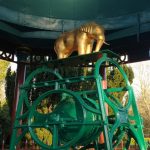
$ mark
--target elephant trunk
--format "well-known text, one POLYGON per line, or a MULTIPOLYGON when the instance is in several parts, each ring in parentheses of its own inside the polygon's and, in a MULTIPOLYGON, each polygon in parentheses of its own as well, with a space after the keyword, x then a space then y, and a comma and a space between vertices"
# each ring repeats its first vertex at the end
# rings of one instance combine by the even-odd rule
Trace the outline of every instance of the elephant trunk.
POLYGON ((109 45, 109 44, 105 42, 105 37, 106 36, 102 35, 98 37, 96 47, 94 52, 98 52, 101 48, 103 44, 109 45))
POLYGON ((100 41, 97 41, 96 47, 94 51, 94 52, 98 52, 101 48, 104 42, 103 40, 98 40, 100 41))
POLYGON ((105 41, 103 43, 107 45, 111 45, 105 41))

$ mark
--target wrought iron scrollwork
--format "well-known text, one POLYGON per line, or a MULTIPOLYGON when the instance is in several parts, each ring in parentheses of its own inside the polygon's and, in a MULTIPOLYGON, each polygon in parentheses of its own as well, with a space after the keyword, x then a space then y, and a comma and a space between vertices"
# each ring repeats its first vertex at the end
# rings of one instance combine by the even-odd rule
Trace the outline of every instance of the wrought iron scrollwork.
POLYGON ((7 60, 8 61, 15 62, 14 57, 16 56, 12 53, 4 51, 0 51, 0 59, 7 60))
POLYGON ((29 53, 25 51, 10 52, 3 50, 1 50, 0 53, 0 59, 1 59, 12 62, 17 63, 22 63, 32 65, 41 64, 46 62, 52 59, 50 56, 46 55, 41 55, 37 54, 39 55, 29 53))

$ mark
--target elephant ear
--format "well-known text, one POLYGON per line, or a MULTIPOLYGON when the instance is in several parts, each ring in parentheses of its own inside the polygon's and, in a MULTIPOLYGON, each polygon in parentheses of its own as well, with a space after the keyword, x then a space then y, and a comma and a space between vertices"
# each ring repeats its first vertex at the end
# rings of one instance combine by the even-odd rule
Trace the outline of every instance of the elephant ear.
POLYGON ((99 25, 94 22, 90 22, 88 23, 87 23, 83 25, 79 28, 79 31, 89 33, 89 34, 93 34, 94 33, 96 29, 101 29, 102 32, 104 32, 104 28, 100 25, 99 25))
POLYGON ((79 31, 84 32, 91 34, 93 33, 93 29, 95 28, 96 24, 97 23, 91 22, 89 23, 87 23, 83 25, 79 28, 79 31))

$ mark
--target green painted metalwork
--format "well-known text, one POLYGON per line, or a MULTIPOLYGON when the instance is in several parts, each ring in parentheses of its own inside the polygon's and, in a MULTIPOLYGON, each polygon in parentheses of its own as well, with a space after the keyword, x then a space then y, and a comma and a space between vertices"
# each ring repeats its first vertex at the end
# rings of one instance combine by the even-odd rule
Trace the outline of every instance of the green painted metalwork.
POLYGON ((111 150, 115 148, 123 139, 125 144, 124 149, 128 149, 130 144, 131 138, 135 139, 135 140, 139 146, 140 150, 146 150, 142 128, 142 123, 141 118, 138 112, 134 95, 133 90, 123 69, 119 64, 119 55, 107 50, 87 55, 77 56, 64 59, 51 61, 32 72, 27 78, 24 84, 20 89, 20 95, 12 137, 11 142, 10 149, 14 150, 17 145, 22 139, 26 133, 30 133, 32 138, 42 149, 59 150, 68 150, 71 146, 74 150, 78 146, 82 146, 81 150, 83 150, 91 147, 97 150, 104 148, 104 149, 111 150), (118 68, 125 81, 126 85, 125 87, 116 87, 105 89, 102 88, 102 83, 103 77, 99 71, 106 66, 112 66, 118 68), (60 66, 88 66, 92 62, 93 74, 84 76, 83 75, 66 77, 61 75, 59 70, 60 66), (59 102, 53 104, 55 105, 50 112, 44 113, 40 113, 38 110, 44 100, 55 102, 55 96, 59 102), (37 136, 36 129, 40 129, 42 128, 46 129, 52 135, 50 144, 46 143, 37 136), (90 86, 88 89, 72 89, 67 86, 82 82, 88 83, 90 80, 97 86, 93 90, 90 86), (129 94, 125 104, 124 104, 111 94, 117 92, 125 91, 129 94), (41 91, 34 101, 31 101, 29 94, 33 90, 41 91), (38 82, 34 79, 44 73, 48 73, 48 76, 52 78, 44 81, 41 77, 38 82), (106 143, 100 144, 98 138, 103 131, 105 142, 106 143), (112 114, 107 113, 105 105, 107 104, 109 109, 113 110, 112 114), (25 111, 21 110, 25 104, 25 111), (44 91, 40 90, 45 87, 44 91), (129 110, 133 110, 131 114, 129 110))

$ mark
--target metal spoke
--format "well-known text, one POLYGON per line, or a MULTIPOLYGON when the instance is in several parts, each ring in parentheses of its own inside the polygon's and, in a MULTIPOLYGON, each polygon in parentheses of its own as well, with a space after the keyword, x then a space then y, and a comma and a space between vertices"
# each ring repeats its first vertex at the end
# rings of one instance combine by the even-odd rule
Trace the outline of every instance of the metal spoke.
POLYGON ((52 144, 53 148, 57 148, 58 144, 58 130, 57 125, 54 125, 53 128, 53 133, 52 144))

